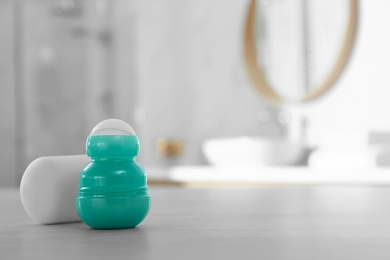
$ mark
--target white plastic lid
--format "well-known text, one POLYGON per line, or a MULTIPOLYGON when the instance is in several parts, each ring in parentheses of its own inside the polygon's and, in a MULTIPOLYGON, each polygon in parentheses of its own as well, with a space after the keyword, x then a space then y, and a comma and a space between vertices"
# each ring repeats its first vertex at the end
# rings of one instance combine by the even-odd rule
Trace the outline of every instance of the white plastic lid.
POLYGON ((92 130, 90 134, 90 136, 103 135, 136 135, 136 134, 133 128, 127 123, 121 120, 117 119, 107 119, 97 124, 92 130))

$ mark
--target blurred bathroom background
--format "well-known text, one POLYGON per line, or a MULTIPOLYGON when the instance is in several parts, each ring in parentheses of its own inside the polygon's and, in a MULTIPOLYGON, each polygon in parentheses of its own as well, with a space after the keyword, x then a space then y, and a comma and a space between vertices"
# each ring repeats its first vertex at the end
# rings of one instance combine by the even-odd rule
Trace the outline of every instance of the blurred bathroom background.
MULTIPOLYGON (((386 0, 359 0, 359 16, 357 37, 350 60, 343 74, 329 93, 309 104, 292 106, 276 106, 268 102, 256 91, 247 75, 243 60, 242 36, 248 1, 220 0, 202 0, 198 1, 178 0, 159 1, 155 0, 0 0, 0 166, 0 186, 17 186, 27 165, 39 156, 78 154, 84 153, 86 138, 95 124, 107 118, 119 118, 130 123, 139 135, 141 144, 140 162, 147 167, 166 168, 182 165, 209 165, 213 163, 205 156, 204 141, 212 139, 225 140, 244 137, 256 137, 272 140, 276 138, 305 138, 305 144, 316 149, 305 167, 322 164, 329 166, 362 167, 368 165, 385 166, 387 162, 387 147, 390 142, 390 63, 390 31, 386 28, 390 21, 390 2, 386 0)), ((290 33, 282 22, 272 28, 290 33)), ((251 151, 236 150, 237 154, 245 155, 251 151)), ((285 0, 270 0, 268 5, 285 0)))

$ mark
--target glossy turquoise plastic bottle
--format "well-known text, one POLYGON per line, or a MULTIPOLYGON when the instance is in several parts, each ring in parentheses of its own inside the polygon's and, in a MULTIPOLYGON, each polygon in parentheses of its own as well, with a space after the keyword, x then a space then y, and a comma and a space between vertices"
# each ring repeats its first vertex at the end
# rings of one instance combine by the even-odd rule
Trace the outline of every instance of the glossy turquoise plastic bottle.
POLYGON ((92 135, 88 137, 86 147, 87 155, 93 160, 81 171, 78 195, 76 199, 76 209, 81 219, 90 227, 96 229, 114 229, 131 228, 136 226, 143 221, 149 212, 151 201, 148 191, 146 176, 143 168, 133 159, 139 154, 139 141, 137 135, 92 135))

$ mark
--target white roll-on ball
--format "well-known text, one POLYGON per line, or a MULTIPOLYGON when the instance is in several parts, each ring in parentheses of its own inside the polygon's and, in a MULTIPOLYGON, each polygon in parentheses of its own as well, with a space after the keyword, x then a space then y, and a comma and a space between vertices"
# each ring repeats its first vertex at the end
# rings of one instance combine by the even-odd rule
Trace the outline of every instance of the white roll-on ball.
POLYGON ((107 119, 97 124, 92 130, 90 136, 101 135, 136 135, 136 134, 133 128, 127 123, 121 120, 117 119, 107 119))

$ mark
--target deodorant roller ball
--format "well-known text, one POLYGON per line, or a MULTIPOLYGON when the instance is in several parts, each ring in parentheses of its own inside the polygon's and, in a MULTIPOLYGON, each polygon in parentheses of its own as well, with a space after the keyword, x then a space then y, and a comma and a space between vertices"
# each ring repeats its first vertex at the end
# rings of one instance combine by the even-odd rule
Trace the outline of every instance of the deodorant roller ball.
POLYGON ((81 219, 89 226, 95 229, 119 229, 135 227, 143 221, 149 212, 151 200, 148 191, 146 176, 143 168, 133 159, 139 154, 139 140, 131 126, 123 121, 116 119, 108 119, 95 126, 87 140, 86 145, 86 152, 92 161, 81 171, 78 193, 76 200, 76 209, 81 219))

